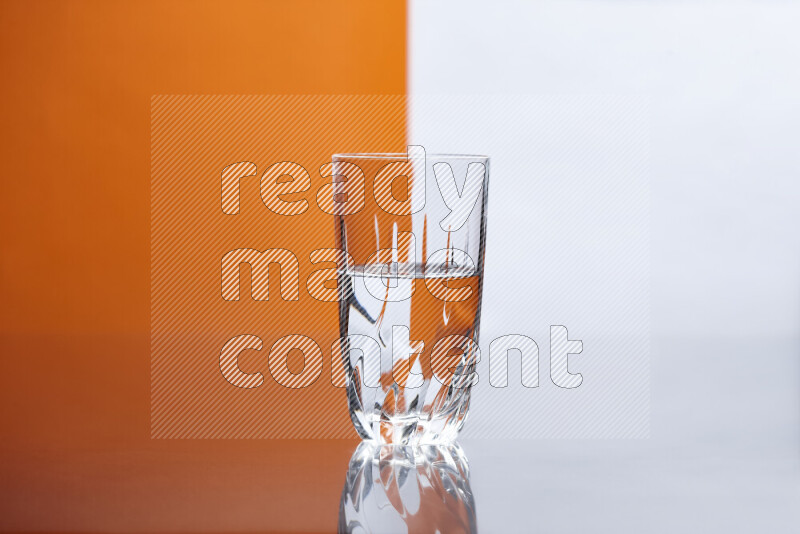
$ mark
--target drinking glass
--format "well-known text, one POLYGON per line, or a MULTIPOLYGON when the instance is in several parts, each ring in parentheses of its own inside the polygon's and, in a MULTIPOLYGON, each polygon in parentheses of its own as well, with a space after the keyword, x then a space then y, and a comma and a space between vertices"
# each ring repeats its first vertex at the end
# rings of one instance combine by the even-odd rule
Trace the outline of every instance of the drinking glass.
POLYGON ((486 156, 426 154, 423 148, 411 146, 406 154, 339 154, 332 156, 332 200, 328 207, 335 215, 337 246, 348 254, 339 264, 338 281, 340 307, 340 352, 344 363, 349 411, 353 423, 361 438, 394 444, 451 442, 465 423, 470 401, 471 387, 478 377, 474 370, 479 356, 478 341, 484 258, 489 160, 486 156))

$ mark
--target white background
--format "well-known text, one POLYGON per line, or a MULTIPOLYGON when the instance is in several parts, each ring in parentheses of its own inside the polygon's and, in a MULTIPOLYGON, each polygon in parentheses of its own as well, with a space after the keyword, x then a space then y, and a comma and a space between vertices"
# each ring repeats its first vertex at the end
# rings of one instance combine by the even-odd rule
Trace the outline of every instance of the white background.
MULTIPOLYGON (((800 4, 788 2, 651 2, 629 1, 542 2, 467 1, 412 1, 410 27, 410 94, 415 95, 489 94, 497 103, 509 95, 640 95, 649 99, 650 171, 650 311, 652 331, 650 440, 634 441, 536 441, 465 440, 480 527, 488 532, 531 531, 789 531, 796 530, 800 497, 800 344, 800 133, 800 4)), ((500 246, 514 222, 493 205, 490 197, 488 256, 500 246)), ((412 105, 412 141, 432 151, 452 150, 425 142, 443 138, 412 105)), ((513 129, 492 129, 491 144, 521 145, 513 129)), ((483 313, 526 313, 524 308, 502 310, 488 298, 483 313)), ((493 160, 492 185, 501 182, 493 160)), ((487 296, 492 265, 487 255, 487 296)), ((535 250, 524 261, 536 262, 535 250)))

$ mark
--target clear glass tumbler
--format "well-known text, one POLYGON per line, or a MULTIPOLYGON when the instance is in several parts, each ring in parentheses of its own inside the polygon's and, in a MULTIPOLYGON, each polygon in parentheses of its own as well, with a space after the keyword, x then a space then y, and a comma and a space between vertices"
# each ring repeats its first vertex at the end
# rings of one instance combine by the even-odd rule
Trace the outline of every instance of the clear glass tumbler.
POLYGON ((489 158, 484 156, 425 154, 423 147, 410 146, 408 154, 339 154, 332 156, 333 196, 331 210, 335 215, 338 247, 346 252, 346 261, 340 261, 338 284, 340 295, 340 350, 344 363, 350 416, 361 437, 381 443, 440 443, 454 440, 466 419, 478 356, 478 339, 484 258, 489 158))

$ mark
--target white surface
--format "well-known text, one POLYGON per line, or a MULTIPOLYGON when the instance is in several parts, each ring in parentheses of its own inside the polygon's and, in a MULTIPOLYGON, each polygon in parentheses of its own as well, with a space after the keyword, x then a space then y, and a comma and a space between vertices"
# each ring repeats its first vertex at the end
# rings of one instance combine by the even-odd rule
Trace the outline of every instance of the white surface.
POLYGON ((480 532, 698 532, 796 532, 800 519, 800 461, 798 457, 798 393, 800 385, 796 343, 690 342, 663 341, 654 343, 652 437, 648 440, 461 440, 471 468, 471 481, 480 532), (757 365, 761 359, 770 365, 757 365))

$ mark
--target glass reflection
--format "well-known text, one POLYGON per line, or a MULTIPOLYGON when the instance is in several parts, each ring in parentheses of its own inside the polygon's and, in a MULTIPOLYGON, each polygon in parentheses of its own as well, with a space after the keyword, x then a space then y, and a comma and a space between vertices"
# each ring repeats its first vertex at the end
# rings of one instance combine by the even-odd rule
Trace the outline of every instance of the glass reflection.
POLYGON ((467 458, 458 444, 405 446, 380 445, 373 442, 362 442, 351 457, 340 504, 339 533, 437 533, 477 532, 474 498, 470 486, 467 458))

